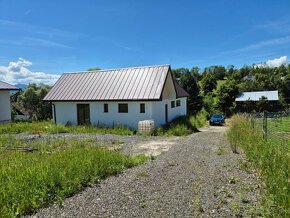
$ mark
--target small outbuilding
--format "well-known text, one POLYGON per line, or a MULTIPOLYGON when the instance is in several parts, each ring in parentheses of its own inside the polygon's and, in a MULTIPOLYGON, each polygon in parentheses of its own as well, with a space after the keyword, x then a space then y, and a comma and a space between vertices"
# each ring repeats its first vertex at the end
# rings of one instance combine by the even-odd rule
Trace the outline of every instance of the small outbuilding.
POLYGON ((117 125, 124 125, 137 130, 139 121, 148 120, 154 120, 155 126, 159 126, 171 121, 175 118, 187 114, 187 98, 189 95, 173 78, 170 65, 162 65, 158 66, 133 67, 117 69, 70 73, 63 74, 43 100, 52 102, 53 119, 56 124, 88 124, 112 126, 117 125))
POLYGON ((11 103, 10 101, 11 91, 19 91, 20 89, 13 85, 9 84, 5 82, 0 81, 0 123, 6 123, 11 121, 11 103))
POLYGON ((272 91, 263 91, 245 92, 241 92, 237 97, 235 100, 236 104, 236 107, 239 112, 244 112, 259 111, 263 110, 272 111, 279 110, 280 107, 279 102, 279 97, 278 92, 279 91, 276 90, 272 91))

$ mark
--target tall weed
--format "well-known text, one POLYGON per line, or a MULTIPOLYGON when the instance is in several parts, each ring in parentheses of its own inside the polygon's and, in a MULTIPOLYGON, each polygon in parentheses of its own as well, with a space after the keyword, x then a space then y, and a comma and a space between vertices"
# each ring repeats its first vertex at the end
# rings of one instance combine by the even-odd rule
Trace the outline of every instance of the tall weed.
MULTIPOLYGON (((64 198, 72 195, 90 184, 94 184, 105 177, 119 173, 128 168, 144 162, 146 158, 142 156, 131 157, 122 155, 116 152, 100 148, 93 145, 88 141, 77 140, 71 141, 56 140, 49 143, 45 142, 38 142, 28 145, 39 149, 37 152, 25 153, 17 151, 8 151, 0 146, 0 206, 1 216, 6 217, 13 217, 32 213, 39 208, 55 202, 61 202, 64 198)), ((14 144, 2 138, 2 146, 9 144, 15 147, 24 145, 14 144)))
POLYGON ((280 145, 274 141, 265 141, 261 132, 253 128, 250 122, 244 116, 234 116, 231 121, 230 128, 227 134, 229 141, 233 147, 239 146, 243 149, 249 161, 253 163, 261 173, 262 179, 266 186, 266 190, 264 196, 265 216, 278 217, 290 217, 290 190, 289 177, 290 173, 289 170, 290 162, 289 147, 280 145))

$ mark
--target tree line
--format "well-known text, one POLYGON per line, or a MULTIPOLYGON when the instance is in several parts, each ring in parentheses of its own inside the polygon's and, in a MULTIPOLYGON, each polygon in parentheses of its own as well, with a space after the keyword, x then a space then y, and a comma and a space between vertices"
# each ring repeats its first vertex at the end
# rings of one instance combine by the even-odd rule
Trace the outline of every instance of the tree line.
MULTIPOLYGON (((278 67, 256 66, 245 66, 241 68, 237 68, 233 66, 223 67, 225 66, 213 66, 207 67, 202 71, 197 67, 172 69, 173 76, 177 81, 190 95, 188 99, 188 110, 190 114, 197 114, 203 107, 209 114, 216 113, 222 113, 228 116, 236 112, 235 103, 234 105, 235 99, 240 92, 249 91, 262 91, 279 90, 279 100, 278 105, 279 109, 289 108, 290 100, 290 64, 286 66, 282 65, 278 67)), ((14 94, 11 99, 13 104, 14 105, 21 110, 28 112, 33 119, 38 120, 50 119, 52 116, 51 103, 42 101, 42 100, 52 87, 42 84, 30 84, 26 89, 19 93, 14 94)), ((257 105, 262 107, 264 101, 263 101, 257 105)), ((95 70, 100 68, 91 68, 95 70)), ((14 109, 12 113, 16 113, 14 109)), ((253 110, 258 108, 253 107, 253 110)))
MULTIPOLYGON (((201 73, 198 67, 194 67, 190 69, 186 68, 180 68, 172 70, 173 75, 180 84, 190 95, 188 102, 189 112, 195 114, 203 108, 209 113, 222 113, 228 116, 238 111, 237 110, 234 103, 236 98, 240 92, 251 91, 265 91, 278 90, 279 94, 279 101, 275 106, 277 110, 282 110, 289 107, 290 101, 290 64, 286 66, 282 65, 278 67, 259 66, 255 65, 251 66, 245 66, 241 68, 237 68, 231 65, 227 67, 221 66, 214 66, 206 67, 201 73)), ((261 110, 265 109, 265 100, 262 99, 252 110, 261 110)))

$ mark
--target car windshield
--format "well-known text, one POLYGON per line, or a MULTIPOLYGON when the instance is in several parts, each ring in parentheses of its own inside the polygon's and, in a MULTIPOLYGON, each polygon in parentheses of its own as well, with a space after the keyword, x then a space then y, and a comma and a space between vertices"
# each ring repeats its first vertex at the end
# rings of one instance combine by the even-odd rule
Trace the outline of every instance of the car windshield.
POLYGON ((214 118, 222 118, 222 115, 220 114, 215 114, 211 116, 214 118))

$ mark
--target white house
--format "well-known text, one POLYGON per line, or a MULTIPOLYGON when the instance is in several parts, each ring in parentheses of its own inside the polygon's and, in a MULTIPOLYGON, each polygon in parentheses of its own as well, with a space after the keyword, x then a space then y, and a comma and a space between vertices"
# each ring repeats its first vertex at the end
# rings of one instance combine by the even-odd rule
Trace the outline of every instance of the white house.
POLYGON ((159 126, 168 122, 179 116, 187 114, 187 97, 190 95, 174 81, 172 75, 170 65, 162 65, 160 66, 132 67, 119 69, 103 70, 63 74, 55 84, 49 93, 45 96, 44 100, 52 102, 53 118, 55 123, 60 124, 104 124, 108 126, 119 125, 125 125, 136 130, 139 121, 146 120, 154 120, 155 126, 159 126))
POLYGON ((9 84, 4 82, 0 81, 0 123, 4 123, 12 121, 11 120, 11 109, 10 96, 10 92, 12 91, 16 91, 21 90, 15 86, 9 84))

